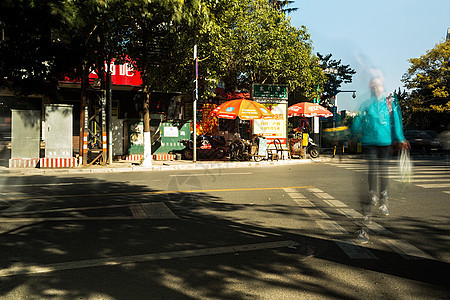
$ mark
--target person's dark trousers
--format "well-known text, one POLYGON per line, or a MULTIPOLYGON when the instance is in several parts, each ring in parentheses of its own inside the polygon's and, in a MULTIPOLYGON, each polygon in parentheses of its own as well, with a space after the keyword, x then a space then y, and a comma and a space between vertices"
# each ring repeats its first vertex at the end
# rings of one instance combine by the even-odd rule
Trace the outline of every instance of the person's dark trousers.
MULTIPOLYGON (((377 194, 377 191, 383 192, 387 192, 388 188, 389 180, 389 168, 390 146, 374 146, 370 145, 364 147, 365 154, 368 162, 369 171, 368 176, 369 188, 369 192, 373 191, 377 194)), ((382 204, 388 204, 382 201, 388 201, 383 197, 381 198, 382 204)))
POLYGON ((380 200, 381 204, 385 204, 388 205, 388 195, 389 173, 389 159, 391 150, 391 146, 385 146, 365 145, 363 149, 365 157, 367 161, 369 170, 368 171, 369 197, 364 197, 361 204, 365 215, 371 215, 372 207, 370 200, 374 196, 380 200), (379 197, 380 193, 382 197, 379 197))

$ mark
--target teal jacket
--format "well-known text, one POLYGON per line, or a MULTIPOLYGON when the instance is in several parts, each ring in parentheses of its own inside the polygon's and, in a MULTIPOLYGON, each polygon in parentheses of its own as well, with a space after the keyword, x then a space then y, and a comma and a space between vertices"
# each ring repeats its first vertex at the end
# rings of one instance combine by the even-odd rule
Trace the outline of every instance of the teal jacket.
POLYGON ((362 134, 361 141, 363 145, 387 146, 395 142, 405 142, 405 138, 403 134, 401 111, 396 96, 393 97, 391 114, 385 96, 378 100, 375 96, 371 96, 368 100, 361 104, 360 110, 358 115, 353 122, 351 127, 353 136, 354 135, 362 134))

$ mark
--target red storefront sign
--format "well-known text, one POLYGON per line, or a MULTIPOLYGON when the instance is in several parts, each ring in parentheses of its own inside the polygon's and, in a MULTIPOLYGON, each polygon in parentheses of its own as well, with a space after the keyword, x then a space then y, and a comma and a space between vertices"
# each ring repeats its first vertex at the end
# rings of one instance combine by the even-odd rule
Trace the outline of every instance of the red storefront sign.
MULTIPOLYGON (((113 85, 139 86, 142 84, 142 79, 140 73, 136 70, 134 70, 132 63, 118 64, 114 64, 114 60, 110 63, 111 77, 111 81, 113 85)), ((98 79, 98 76, 94 71, 89 74, 89 79, 98 79)), ((68 78, 65 78, 64 82, 79 82, 79 80, 72 80, 68 78)), ((107 65, 105 62, 105 70, 107 69, 107 65)))
MULTIPOLYGON (((111 78, 112 84, 119 85, 140 86, 142 83, 142 79, 139 72, 133 68, 132 64, 128 63, 117 65, 115 65, 113 61, 110 65, 111 74, 111 78)), ((89 76, 90 79, 97 79, 98 77, 97 73, 92 72, 89 76)), ((107 68, 107 64, 105 64, 105 71, 107 68)))

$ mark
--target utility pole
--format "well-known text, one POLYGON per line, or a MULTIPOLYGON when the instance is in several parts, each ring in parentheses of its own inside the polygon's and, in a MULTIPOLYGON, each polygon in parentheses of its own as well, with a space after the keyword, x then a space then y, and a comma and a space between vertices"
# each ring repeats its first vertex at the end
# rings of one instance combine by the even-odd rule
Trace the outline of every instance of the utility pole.
POLYGON ((112 145, 112 92, 111 71, 111 63, 112 62, 108 61, 106 79, 106 84, 107 106, 107 140, 108 146, 107 148, 108 158, 107 160, 109 164, 112 164, 113 160, 112 145))
POLYGON ((198 90, 198 62, 197 49, 197 45, 194 45, 194 54, 195 74, 195 95, 193 103, 193 162, 196 163, 197 159, 197 153, 196 148, 197 150, 196 143, 197 145, 196 126, 197 110, 198 90))

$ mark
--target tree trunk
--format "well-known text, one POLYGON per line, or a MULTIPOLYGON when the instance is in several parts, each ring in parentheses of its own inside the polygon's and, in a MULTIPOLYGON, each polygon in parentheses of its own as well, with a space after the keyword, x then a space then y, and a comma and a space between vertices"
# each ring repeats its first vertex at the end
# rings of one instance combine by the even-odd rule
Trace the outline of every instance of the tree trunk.
POLYGON ((144 150, 143 157, 142 166, 147 167, 152 166, 151 140, 150 127, 150 111, 149 113, 150 105, 150 93, 147 86, 143 88, 144 92, 144 97, 143 102, 144 100, 143 107, 144 111, 143 122, 143 136, 144 150))

